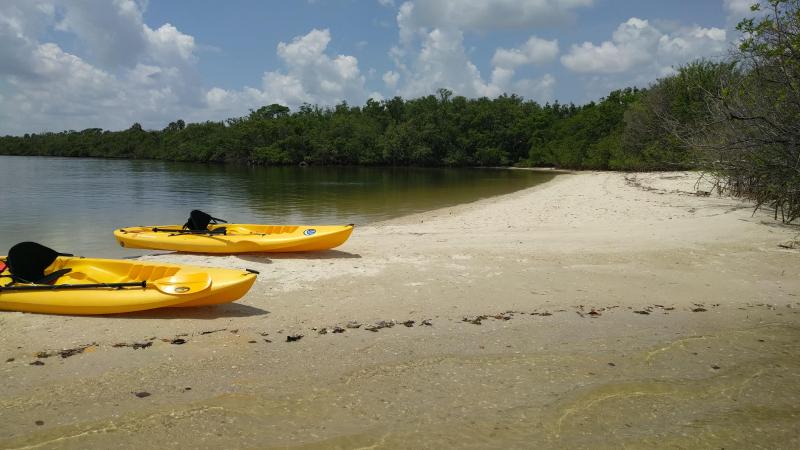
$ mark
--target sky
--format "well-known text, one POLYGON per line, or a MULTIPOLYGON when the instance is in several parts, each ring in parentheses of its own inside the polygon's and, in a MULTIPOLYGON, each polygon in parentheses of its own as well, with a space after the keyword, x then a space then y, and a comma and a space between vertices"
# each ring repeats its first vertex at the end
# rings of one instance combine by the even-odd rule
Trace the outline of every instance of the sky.
POLYGON ((726 57, 736 39, 735 23, 750 13, 748 0, 266 0, 0 0, 0 135, 93 128, 120 130, 138 122, 148 129, 160 129, 178 118, 190 122, 240 117, 261 106, 278 103, 295 109, 304 103, 328 106, 344 102, 362 106, 367 99, 412 98, 432 94, 442 87, 469 98, 514 94, 539 102, 584 103, 602 98, 612 90, 632 86, 645 87, 693 59, 726 57))

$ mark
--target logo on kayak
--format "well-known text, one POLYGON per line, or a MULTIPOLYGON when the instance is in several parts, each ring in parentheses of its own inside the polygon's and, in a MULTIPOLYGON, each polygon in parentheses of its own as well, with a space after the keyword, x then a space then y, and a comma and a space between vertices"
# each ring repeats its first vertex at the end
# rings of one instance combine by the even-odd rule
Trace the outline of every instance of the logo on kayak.
POLYGON ((311 236, 315 234, 316 232, 316 230, 314 229, 307 229, 302 233, 306 236, 311 236))

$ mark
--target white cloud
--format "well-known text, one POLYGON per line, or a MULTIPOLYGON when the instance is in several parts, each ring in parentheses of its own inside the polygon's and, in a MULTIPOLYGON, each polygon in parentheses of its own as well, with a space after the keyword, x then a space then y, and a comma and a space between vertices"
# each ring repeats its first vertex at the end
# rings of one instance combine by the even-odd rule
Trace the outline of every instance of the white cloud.
POLYGON ((523 79, 515 82, 513 92, 529 98, 533 98, 543 102, 552 101, 554 98, 553 94, 556 83, 556 79, 550 74, 546 74, 541 77, 536 79, 523 79))
POLYGON ((75 87, 92 84, 100 86, 109 84, 113 79, 110 75, 92 66, 76 56, 65 52, 58 45, 51 43, 46 43, 38 46, 33 56, 34 70, 45 81, 66 81, 74 84, 66 87, 75 87))
POLYGON ((398 24, 407 39, 409 34, 425 28, 454 28, 464 31, 505 29, 514 28, 526 28, 538 26, 550 26, 568 21, 572 16, 575 9, 592 5, 594 0, 447 0, 425 1, 406 1, 400 8, 398 15, 398 24))
POLYGON ((365 78, 361 73, 355 56, 345 55, 332 56, 325 53, 332 38, 329 31, 315 29, 303 36, 298 36, 289 43, 280 42, 277 47, 277 54, 286 67, 285 71, 268 71, 263 75, 260 89, 246 88, 241 91, 228 91, 218 88, 211 89, 206 96, 209 106, 216 111, 228 111, 232 114, 241 113, 243 107, 251 108, 268 103, 278 103, 293 107, 308 103, 326 105, 333 105, 345 101, 361 104, 369 97, 365 87, 365 78))
POLYGON ((712 58, 725 56, 728 47, 727 32, 719 28, 707 28, 696 26, 664 30, 646 20, 636 18, 632 18, 618 26, 612 35, 611 40, 595 44, 587 41, 579 45, 572 45, 569 51, 561 57, 562 64, 570 70, 583 75, 582 80, 587 97, 596 98, 605 95, 611 90, 629 86, 645 86, 657 79, 674 73, 676 67, 700 58, 712 58))
POLYGON ((296 37, 290 44, 279 42, 277 51, 278 55, 283 61, 287 69, 286 74, 275 71, 266 73, 264 77, 263 90, 272 98, 279 99, 278 103, 296 106, 304 102, 310 102, 331 105, 347 99, 359 103, 366 99, 365 80, 358 66, 358 61, 354 56, 346 55, 329 56, 325 52, 331 40, 329 29, 321 30, 314 29, 304 36, 296 37))
POLYGON ((492 65, 512 69, 523 65, 532 64, 542 64, 554 60, 558 54, 559 50, 557 40, 548 41, 534 36, 531 36, 527 42, 520 47, 510 49, 498 48, 495 53, 492 59, 492 65))
MULTIPOLYGON (((502 58, 499 64, 495 66, 488 81, 484 80, 478 68, 469 58, 463 46, 463 33, 454 30, 434 29, 426 35, 418 52, 406 52, 396 47, 394 53, 398 69, 402 73, 404 84, 396 90, 405 97, 410 98, 431 94, 440 88, 451 89, 455 94, 470 97, 495 97, 505 93, 514 93, 540 101, 550 101, 552 97, 555 80, 550 74, 537 79, 526 79, 514 80, 518 61, 510 62, 502 58)), ((543 60, 538 53, 534 59, 526 57, 526 61, 543 60)))
POLYGON ((545 74, 538 78, 532 78, 515 79, 518 69, 526 65, 541 65, 555 60, 559 51, 557 40, 548 41, 532 35, 524 44, 516 48, 509 49, 497 48, 492 59, 493 70, 490 84, 494 86, 495 91, 507 93, 514 93, 541 101, 552 101, 556 80, 551 74, 545 74))
POLYGON ((167 23, 155 30, 151 29, 146 25, 143 25, 144 34, 150 51, 149 54, 153 59, 164 64, 175 64, 179 62, 193 62, 197 59, 194 53, 196 48, 194 38, 177 30, 173 25, 167 23))
POLYGON ((59 46, 51 43, 45 43, 37 46, 30 56, 30 63, 34 76, 13 76, 5 79, 13 89, 6 102, 0 109, 4 131, 20 132, 24 131, 50 129, 55 124, 64 128, 84 128, 91 125, 82 125, 87 120, 106 121, 96 107, 100 103, 121 103, 124 97, 114 76, 87 63, 77 56, 64 52, 59 46))
POLYGON ((0 74, 12 76, 34 76, 34 69, 35 61, 32 54, 37 51, 38 43, 32 36, 39 34, 45 30, 48 22, 52 21, 54 14, 52 6, 48 3, 23 0, 9 0, 0 6, 0 74))
POLYGON ((418 53, 410 66, 411 70, 406 69, 405 78, 406 83, 401 90, 402 94, 407 97, 414 97, 431 94, 440 88, 447 88, 453 90, 456 94, 474 97, 479 96, 494 96, 500 94, 484 83, 476 66, 468 59, 463 46, 463 34, 459 31, 435 29, 427 34, 418 53))
POLYGON ((723 0, 725 9, 731 19, 739 20, 752 15, 751 6, 755 3, 759 3, 759 0, 723 0))
POLYGON ((289 42, 280 42, 275 49, 285 69, 268 71, 263 74, 260 86, 232 90, 203 88, 196 65, 198 46, 194 38, 168 23, 153 28, 143 22, 143 3, 132 0, 7 0, 0 4, 0 83, 4 88, 0 114, 0 133, 21 133, 33 131, 89 128, 123 129, 138 121, 148 128, 159 128, 176 119, 195 120, 221 119, 246 113, 247 109, 278 102, 295 108, 305 102, 332 106, 344 100, 360 104, 370 96, 378 99, 379 93, 368 93, 357 59, 350 55, 327 54, 331 36, 328 30, 314 30, 289 42), (76 36, 76 51, 68 52, 57 44, 42 39, 51 29, 76 36))
POLYGON ((650 51, 656 47, 661 34, 645 20, 632 18, 620 25, 613 34, 612 41, 606 41, 598 45, 588 42, 572 46, 570 52, 561 58, 562 63, 569 69, 577 72, 598 73, 613 73, 624 72, 636 65, 651 59, 650 51))
POLYGON ((0 132, 5 133, 97 127, 117 129, 129 127, 132 122, 143 122, 145 126, 156 127, 185 114, 205 102, 194 64, 196 60, 194 38, 167 23, 153 30, 142 22, 142 4, 129 0, 78 0, 67 2, 60 0, 38 1, 6 0, 0 6, 0 81, 5 84, 4 101, 0 106, 0 132), (77 50, 85 49, 89 58, 68 52, 55 43, 40 40, 50 30, 57 30, 77 36, 77 50))
POLYGON ((555 59, 559 52, 557 40, 548 41, 532 35, 524 44, 512 49, 498 48, 492 60, 492 71, 488 80, 484 78, 464 47, 464 32, 511 28, 563 22, 569 18, 572 9, 592 4, 591 0, 442 0, 437 2, 407 1, 400 6, 397 16, 400 43, 389 51, 400 77, 391 83, 384 79, 388 87, 397 86, 396 91, 407 98, 430 94, 441 88, 451 89, 455 94, 470 97, 495 97, 504 93, 515 93, 542 101, 551 100, 555 80, 551 75, 529 78, 517 79, 517 69, 525 65, 546 63, 555 59))
POLYGON ((657 52, 657 57, 666 63, 677 64, 701 57, 707 57, 722 56, 728 47, 726 30, 716 28, 704 28, 697 26, 677 33, 663 35, 659 40, 657 52))
POLYGON ((633 72, 640 75, 653 74, 657 75, 667 73, 672 66, 682 64, 701 57, 721 56, 727 47, 726 31, 718 28, 705 28, 697 26, 678 30, 671 33, 662 32, 646 20, 632 18, 620 25, 614 32, 610 41, 605 41, 597 45, 590 42, 572 46, 569 52, 561 58, 561 62, 570 70, 581 73, 616 74, 633 72))
POLYGON ((515 74, 515 70, 501 67, 495 67, 492 72, 491 79, 491 83, 497 86, 510 86, 512 80, 515 74))
POLYGON ((765 0, 723 0, 724 8, 727 15, 727 28, 731 34, 735 36, 739 34, 735 29, 737 25, 742 19, 749 18, 754 18, 759 19, 764 17, 771 9, 765 0), (752 11, 751 7, 755 4, 761 5, 757 11, 752 11))
POLYGON ((382 77, 385 84, 388 89, 392 90, 396 89, 400 76, 397 72, 391 71, 386 71, 382 77))
POLYGON ((132 0, 76 0, 69 2, 63 2, 63 18, 55 27, 59 30, 76 34, 88 48, 95 60, 100 64, 107 67, 122 66, 134 66, 147 51, 147 39, 145 35, 142 12, 138 4, 132 0))
POLYGON ((395 5, 394 0, 378 0, 378 3, 381 5, 385 7, 394 7, 395 5))
POLYGON ((315 29, 304 36, 298 36, 289 44, 280 41, 277 47, 277 53, 282 59, 290 61, 296 64, 306 64, 310 62, 315 58, 322 54, 331 40, 329 30, 319 30, 315 29))

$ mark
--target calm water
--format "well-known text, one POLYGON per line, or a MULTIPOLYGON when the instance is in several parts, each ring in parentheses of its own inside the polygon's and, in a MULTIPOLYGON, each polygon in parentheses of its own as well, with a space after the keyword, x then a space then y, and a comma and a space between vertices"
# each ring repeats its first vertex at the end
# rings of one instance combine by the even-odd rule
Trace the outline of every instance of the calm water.
POLYGON ((554 175, 523 171, 480 169, 445 169, 288 167, 254 168, 167 162, 0 156, 0 255, 15 243, 27 240, 37 241, 61 251, 90 256, 133 256, 145 252, 118 248, 111 231, 122 226, 184 223, 191 209, 200 209, 227 220, 243 223, 325 224, 368 223, 514 191, 550 180, 554 175))

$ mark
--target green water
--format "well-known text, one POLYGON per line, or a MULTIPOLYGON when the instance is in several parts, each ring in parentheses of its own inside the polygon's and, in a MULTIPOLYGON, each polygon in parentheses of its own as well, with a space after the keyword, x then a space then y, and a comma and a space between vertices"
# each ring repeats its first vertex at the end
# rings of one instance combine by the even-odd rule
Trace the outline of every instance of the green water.
POLYGON ((61 251, 90 256, 116 257, 138 255, 144 252, 120 249, 111 235, 112 230, 123 226, 184 223, 191 208, 204 210, 215 216, 242 223, 325 224, 368 223, 519 190, 551 179, 554 175, 519 170, 459 169, 281 167, 257 168, 148 161, 140 161, 0 156, 0 254, 4 254, 12 244, 27 240, 37 241, 61 251))

